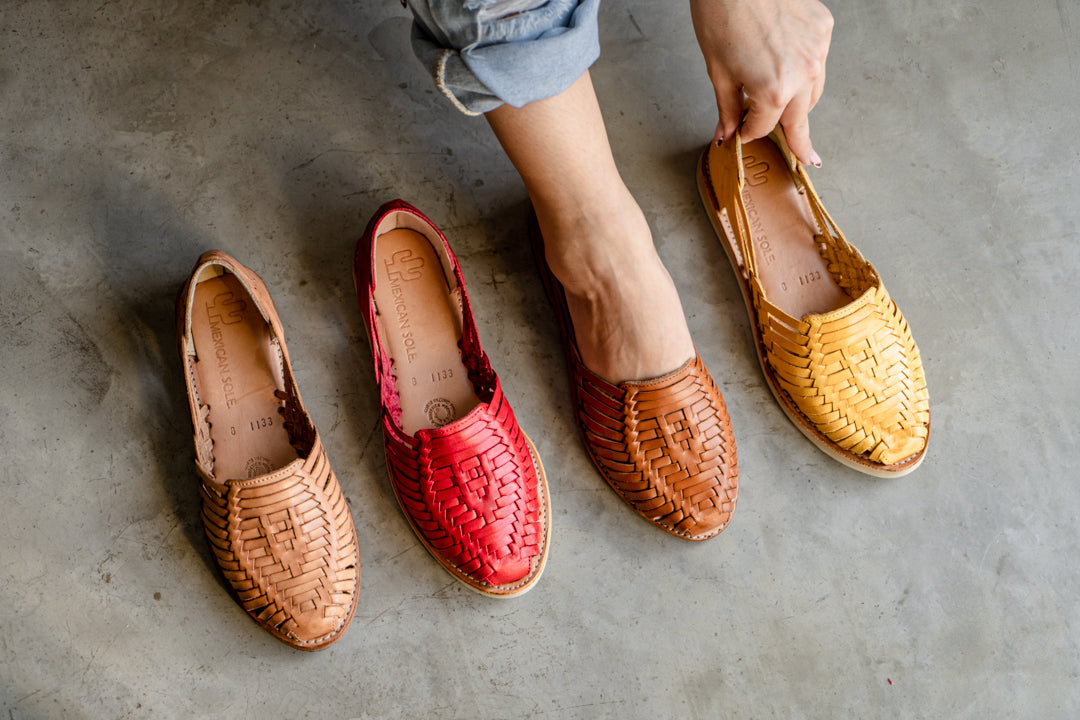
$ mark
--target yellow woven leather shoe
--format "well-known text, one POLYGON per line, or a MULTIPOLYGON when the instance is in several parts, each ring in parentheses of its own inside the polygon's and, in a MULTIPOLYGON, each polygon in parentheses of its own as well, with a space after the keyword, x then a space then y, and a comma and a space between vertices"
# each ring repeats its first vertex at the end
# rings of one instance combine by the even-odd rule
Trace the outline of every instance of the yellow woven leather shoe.
POLYGON ((723 143, 712 143, 702 155, 697 172, 699 190, 705 209, 736 273, 747 306, 758 356, 770 388, 790 420, 820 449, 843 464, 870 475, 892 478, 913 471, 924 458, 930 427, 929 399, 920 355, 904 317, 886 291, 875 269, 848 243, 820 201, 804 169, 790 149, 779 126, 769 137, 743 144, 738 135, 723 143))

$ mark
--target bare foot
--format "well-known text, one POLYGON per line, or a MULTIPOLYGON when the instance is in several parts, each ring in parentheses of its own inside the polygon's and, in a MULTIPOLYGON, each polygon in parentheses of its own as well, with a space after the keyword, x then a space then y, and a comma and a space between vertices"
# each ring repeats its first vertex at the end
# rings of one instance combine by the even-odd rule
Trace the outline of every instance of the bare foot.
POLYGON ((524 181, 537 214, 549 267, 564 287, 582 361, 592 371, 612 382, 651 379, 675 370, 694 356, 694 348, 675 287, 656 253, 647 221, 617 171, 589 74, 585 73, 570 88, 555 96, 516 108, 504 105, 486 114, 487 120, 524 181))
POLYGON ((646 220, 629 193, 609 206, 592 205, 581 215, 569 217, 537 209, 549 267, 563 285, 582 361, 589 369, 613 383, 651 379, 677 369, 693 356, 695 351, 676 288, 656 252, 646 220))

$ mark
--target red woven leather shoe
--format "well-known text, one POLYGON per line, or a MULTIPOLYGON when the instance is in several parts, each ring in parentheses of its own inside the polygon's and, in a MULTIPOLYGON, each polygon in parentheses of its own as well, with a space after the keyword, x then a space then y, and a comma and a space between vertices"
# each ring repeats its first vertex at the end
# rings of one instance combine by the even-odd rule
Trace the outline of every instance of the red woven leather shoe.
POLYGON ((508 597, 526 592, 539 579, 546 561, 551 519, 549 493, 543 468, 534 446, 519 426, 480 342, 460 267, 443 234, 419 210, 400 200, 384 204, 371 220, 354 254, 354 280, 372 348, 381 403, 387 468, 399 505, 422 543, 450 574, 471 588, 489 596, 508 597))
POLYGON ((736 448, 726 407, 719 390, 698 354, 672 373, 646 380, 613 384, 590 370, 581 360, 562 285, 550 272, 545 259, 543 241, 535 216, 529 217, 530 238, 546 292, 555 309, 563 336, 576 420, 589 456, 606 481, 637 513, 665 531, 687 540, 702 541, 718 535, 728 524, 737 502, 738 482, 736 448))
POLYGON ((342 637, 355 611, 360 564, 352 516, 312 420, 303 406, 292 372, 281 324, 265 284, 255 273, 221 251, 210 251, 201 256, 178 298, 178 337, 195 437, 197 471, 201 479, 202 518, 214 557, 243 608, 261 625, 285 643, 302 650, 318 650, 342 637))

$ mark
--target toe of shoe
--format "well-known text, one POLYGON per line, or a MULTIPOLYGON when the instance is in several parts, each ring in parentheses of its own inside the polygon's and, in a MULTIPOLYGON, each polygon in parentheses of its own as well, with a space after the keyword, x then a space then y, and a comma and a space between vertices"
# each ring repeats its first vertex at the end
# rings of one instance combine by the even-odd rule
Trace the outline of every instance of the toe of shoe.
POLYGON ((723 472, 724 468, 718 467, 711 473, 693 479, 697 482, 689 493, 679 488, 668 488, 668 497, 663 509, 668 512, 655 513, 650 519, 668 532, 692 541, 706 540, 717 535, 727 527, 730 522, 737 503, 738 481, 736 473, 723 472))
POLYGON ((880 450, 873 459, 885 466, 890 466, 905 462, 922 454, 926 449, 928 437, 928 427, 923 425, 917 425, 902 428, 882 440, 879 446, 880 450))
POLYGON ((343 605, 337 602, 313 606, 310 611, 290 615, 282 625, 275 629, 271 628, 272 632, 286 643, 303 650, 314 650, 323 648, 331 644, 343 636, 352 613, 352 605, 343 605))

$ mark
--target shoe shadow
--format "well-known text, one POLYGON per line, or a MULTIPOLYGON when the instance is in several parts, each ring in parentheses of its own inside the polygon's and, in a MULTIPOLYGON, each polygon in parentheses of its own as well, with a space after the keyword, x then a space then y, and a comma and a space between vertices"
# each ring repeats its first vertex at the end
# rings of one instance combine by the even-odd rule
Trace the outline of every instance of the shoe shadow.
POLYGON ((712 337, 719 339, 717 357, 738 361, 732 369, 741 374, 745 372, 755 376, 758 362, 751 343, 752 338, 741 292, 728 259, 701 205, 696 182, 696 170, 705 142, 662 157, 664 174, 677 184, 670 189, 680 212, 685 214, 680 225, 684 234, 685 246, 670 249, 662 253, 665 263, 685 262, 683 269, 687 287, 680 287, 680 294, 689 317, 698 308, 707 308, 711 316, 691 319, 691 329, 701 336, 699 343, 710 346, 712 337), (671 249, 684 257, 673 257, 671 249))
MULTIPOLYGON (((380 405, 370 349, 358 304, 352 274, 353 246, 362 234, 369 216, 382 203, 396 196, 389 187, 362 188, 366 181, 378 185, 356 168, 356 158, 350 153, 327 153, 304 165, 283 172, 280 189, 287 199, 290 211, 287 232, 297 238, 296 250, 290 255, 298 270, 296 279, 303 287, 304 303, 318 315, 322 334, 316 339, 331 355, 321 359, 327 375, 323 376, 320 394, 308 395, 307 385, 300 386, 310 413, 315 419, 348 502, 353 509, 362 549, 377 544, 362 537, 374 529, 377 534, 386 522, 401 518, 400 532, 408 532, 386 475, 380 420, 380 405)), ((303 374, 304 352, 292 351, 299 374, 303 374)))
POLYGON ((463 243, 459 254, 485 348, 510 397, 521 396, 514 413, 531 415, 528 403, 534 405, 538 417, 550 411, 558 412, 569 392, 561 338, 542 285, 528 235, 528 221, 532 206, 527 198, 509 203, 479 222, 475 233, 490 236, 479 242, 463 243))
POLYGON ((126 363, 133 370, 127 381, 137 387, 146 416, 142 425, 156 470, 155 475, 169 499, 171 509, 188 543, 221 587, 230 591, 209 550, 201 523, 198 481, 194 467, 193 434, 181 366, 176 349, 175 301, 178 291, 199 254, 217 243, 182 221, 171 204, 142 188, 134 187, 119 171, 105 180, 95 199, 97 216, 104 218, 104 227, 93 236, 98 239, 100 256, 109 269, 107 291, 116 299, 117 323, 125 338, 113 350, 127 354, 126 363))

